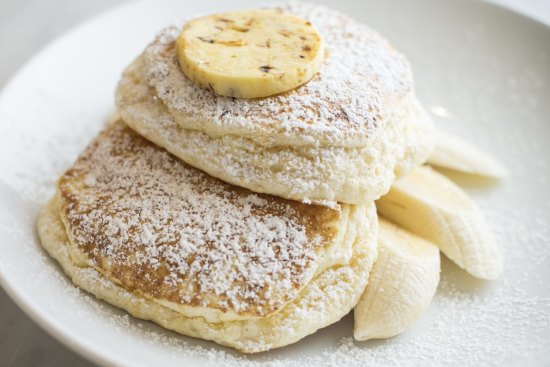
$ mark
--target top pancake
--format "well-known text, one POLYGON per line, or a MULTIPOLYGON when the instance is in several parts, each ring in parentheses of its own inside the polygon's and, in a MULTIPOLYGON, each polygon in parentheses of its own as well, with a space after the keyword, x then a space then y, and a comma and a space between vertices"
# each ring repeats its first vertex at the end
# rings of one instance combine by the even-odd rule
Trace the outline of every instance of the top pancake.
POLYGON ((343 205, 335 209, 304 204, 267 195, 255 194, 247 190, 229 185, 187 165, 133 132, 122 123, 118 122, 107 128, 84 152, 75 163, 60 179, 58 187, 61 215, 73 247, 72 257, 84 262, 127 289, 147 297, 190 317, 201 316, 212 322, 265 316, 278 311, 299 294, 315 275, 331 265, 348 262, 352 246, 345 237, 350 206, 343 205))
POLYGON ((327 55, 319 73, 307 83, 291 91, 275 96, 259 99, 238 99, 216 95, 212 91, 198 87, 186 77, 179 67, 174 44, 180 30, 174 27, 164 30, 144 52, 148 82, 173 116, 176 122, 185 128, 199 130, 213 136, 231 134, 252 138, 255 142, 266 146, 279 145, 295 145, 366 146, 370 135, 390 122, 395 110, 402 110, 401 106, 413 92, 411 70, 404 57, 395 51, 386 40, 370 29, 337 12, 322 6, 298 3, 280 5, 282 10, 295 14, 312 22, 325 39, 327 55))

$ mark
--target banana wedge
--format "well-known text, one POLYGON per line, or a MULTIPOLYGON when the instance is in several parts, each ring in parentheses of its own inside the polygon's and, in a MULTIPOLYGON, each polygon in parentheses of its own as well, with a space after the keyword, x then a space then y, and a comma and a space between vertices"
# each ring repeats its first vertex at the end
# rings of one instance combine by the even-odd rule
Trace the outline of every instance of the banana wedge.
POLYGON ((489 228, 479 209, 472 199, 454 183, 444 176, 427 167, 418 167, 406 177, 394 183, 388 194, 377 201, 378 212, 393 222, 438 245, 441 251, 449 258, 472 275, 479 278, 488 279, 495 279, 501 274, 503 267, 502 256, 496 244, 489 228))
POLYGON ((355 318, 354 331, 354 337, 358 340, 365 340, 379 338, 388 338, 400 334, 413 324, 424 312, 430 304, 439 283, 440 263, 439 249, 433 244, 421 238, 416 236, 388 221, 380 218, 379 225, 378 252, 378 258, 371 271, 368 285, 354 311, 355 318))
POLYGON ((486 153, 473 146, 460 138, 437 130, 435 137, 435 147, 431 155, 428 160, 428 164, 433 166, 440 167, 470 174, 484 176, 494 178, 502 178, 508 176, 508 171, 502 164, 486 153))
POLYGON ((188 78, 203 87, 208 88, 219 95, 238 98, 256 98, 269 96, 291 90, 310 80, 319 70, 324 57, 324 45, 323 38, 310 22, 291 14, 274 9, 265 9, 222 13, 195 19, 186 23, 176 43, 178 60, 182 70, 188 78))

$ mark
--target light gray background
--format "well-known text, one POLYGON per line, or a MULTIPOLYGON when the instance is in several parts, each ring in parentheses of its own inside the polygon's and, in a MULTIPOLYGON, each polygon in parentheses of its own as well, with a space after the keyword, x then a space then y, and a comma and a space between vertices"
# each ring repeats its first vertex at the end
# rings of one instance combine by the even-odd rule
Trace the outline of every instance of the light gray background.
MULTIPOLYGON (((22 65, 46 44, 77 23, 110 7, 118 5, 126 0, 7 0, 0 0, 0 89, 22 65)), ((13 367, 31 366, 35 367, 48 366, 91 366, 93 365, 66 348, 46 333, 18 309, 18 308, 0 288, 0 366, 13 367)), ((493 2, 502 4, 546 23, 550 25, 550 0, 490 0, 493 2)))

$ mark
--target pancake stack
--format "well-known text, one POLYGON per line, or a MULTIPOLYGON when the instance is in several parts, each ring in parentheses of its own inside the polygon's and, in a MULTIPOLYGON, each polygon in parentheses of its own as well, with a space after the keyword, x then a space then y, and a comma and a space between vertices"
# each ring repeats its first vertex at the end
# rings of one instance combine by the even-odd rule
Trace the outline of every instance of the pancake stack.
MULTIPOLYGON (((387 192, 394 181, 427 160, 433 145, 431 121, 415 97, 410 66, 379 34, 347 17, 325 7, 306 4, 287 4, 269 9, 218 14, 185 22, 183 29, 173 27, 163 30, 123 73, 115 95, 120 119, 107 125, 58 181, 56 194, 41 215, 38 226, 42 243, 77 286, 141 319, 151 320, 178 333, 214 341, 250 354, 290 344, 346 316, 370 291, 364 292, 377 257, 378 220, 374 201, 387 192)), ((428 304, 439 278, 439 249, 427 243, 426 256, 438 263, 428 274, 428 304)), ((374 271, 377 284, 384 278, 374 271)), ((393 256, 386 249, 382 256, 393 256)), ((385 234, 391 224, 384 224, 385 234)))

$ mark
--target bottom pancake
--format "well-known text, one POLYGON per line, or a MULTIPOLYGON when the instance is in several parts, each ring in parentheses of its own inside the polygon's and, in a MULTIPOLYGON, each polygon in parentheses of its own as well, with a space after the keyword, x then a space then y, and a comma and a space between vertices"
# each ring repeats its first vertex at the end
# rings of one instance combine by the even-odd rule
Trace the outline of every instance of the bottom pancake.
POLYGON ((127 311, 135 317, 153 321, 166 328, 185 335, 214 341, 220 344, 232 347, 246 353, 255 353, 291 344, 314 332, 339 320, 344 316, 356 305, 368 282, 368 275, 376 257, 377 218, 374 204, 363 206, 352 206, 350 216, 348 230, 355 232, 352 254, 348 264, 332 266, 313 278, 295 299, 291 301, 280 311, 262 318, 211 323, 202 317, 187 317, 169 308, 131 292, 113 282, 93 268, 71 258, 70 249, 71 244, 61 218, 59 197, 55 197, 41 213, 38 223, 38 231, 42 244, 49 254, 59 262, 65 272, 77 286, 93 294, 98 298, 127 311))
POLYGON ((365 288, 376 254, 377 217, 373 203, 358 206, 339 204, 334 208, 306 204, 257 193, 225 183, 190 166, 132 131, 121 120, 111 124, 93 140, 75 162, 59 179, 56 196, 41 216, 38 227, 43 245, 60 263, 75 284, 112 304, 125 309, 137 317, 151 320, 180 333, 214 341, 247 352, 258 352, 292 343, 338 320, 354 307, 365 288))

